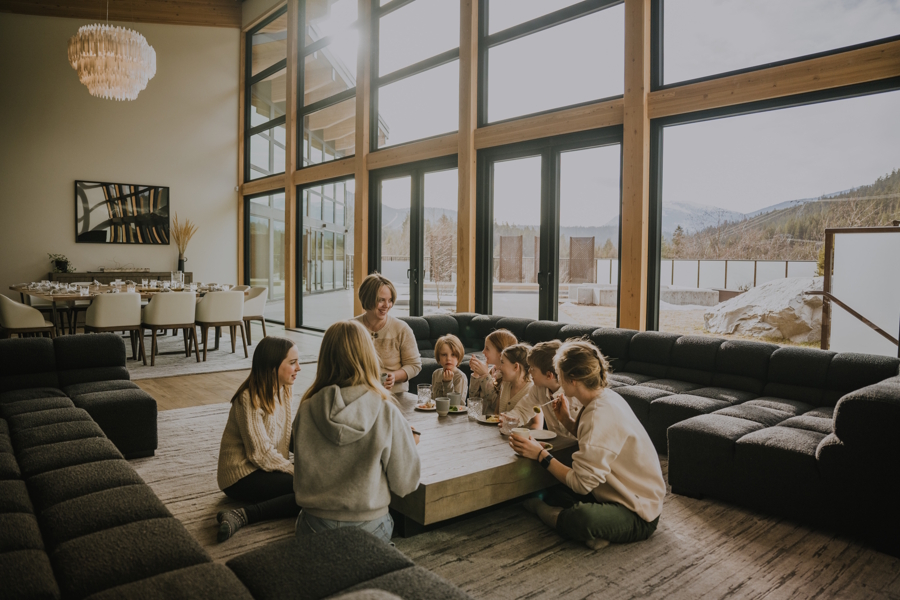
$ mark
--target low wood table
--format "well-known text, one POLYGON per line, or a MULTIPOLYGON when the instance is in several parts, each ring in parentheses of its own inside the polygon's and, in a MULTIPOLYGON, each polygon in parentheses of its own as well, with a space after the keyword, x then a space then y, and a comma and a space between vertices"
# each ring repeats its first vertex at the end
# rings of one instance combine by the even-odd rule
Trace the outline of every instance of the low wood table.
MULTIPOLYGON (((486 425, 470 419, 464 414, 441 417, 435 412, 415 411, 416 395, 403 394, 400 407, 409 421, 422 435, 418 447, 421 463, 421 477, 418 489, 404 498, 392 497, 391 508, 403 515, 403 523, 399 523, 399 532, 406 537, 421 532, 425 526, 463 515, 532 493, 560 483, 536 461, 518 457, 509 446, 507 437, 500 434, 498 425, 486 425)), ((557 437, 547 441, 552 444, 554 457, 568 463, 578 444, 557 437)))

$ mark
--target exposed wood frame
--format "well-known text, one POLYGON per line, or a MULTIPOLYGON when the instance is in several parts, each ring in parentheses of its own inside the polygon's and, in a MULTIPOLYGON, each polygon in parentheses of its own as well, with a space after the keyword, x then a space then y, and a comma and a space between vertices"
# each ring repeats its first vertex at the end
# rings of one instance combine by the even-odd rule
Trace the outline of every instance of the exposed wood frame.
POLYGON ((367 170, 373 170, 436 158, 456 154, 458 150, 458 133, 452 133, 379 150, 369 153, 366 162, 367 170))
POLYGON ((356 160, 355 156, 348 157, 304 168, 296 171, 293 175, 292 181, 294 186, 299 186, 317 182, 329 180, 347 176, 354 175, 356 171, 356 160))
POLYGON ((285 190, 285 209, 284 218, 285 228, 284 251, 284 323, 286 328, 296 327, 296 285, 297 273, 296 248, 297 244, 296 187, 292 182, 297 166, 297 139, 298 132, 296 124, 298 101, 298 66, 299 4, 300 0, 287 0, 287 43, 286 88, 285 159, 285 173, 283 177, 283 183, 285 190))
POLYGON ((641 330, 646 329, 648 278, 650 127, 648 96, 650 90, 651 38, 650 16, 651 0, 625 0, 625 67, 622 196, 622 209, 620 231, 619 327, 641 330))
POLYGON ((367 164, 371 145, 371 91, 372 57, 370 52, 372 24, 372 0, 358 0, 359 45, 357 64, 355 153, 355 196, 354 219, 354 256, 353 260, 354 284, 354 314, 361 314, 363 310, 358 295, 359 286, 368 273, 369 218, 369 168, 367 164))
POLYGON ((216 27, 240 29, 242 20, 241 3, 234 0, 159 0, 118 0, 108 3, 103 0, 0 0, 0 12, 25 14, 49 17, 59 17, 101 21, 107 18, 111 21, 216 27))
MULTIPOLYGON (((242 28, 242 33, 246 33, 274 14, 276 12, 285 6, 285 2, 280 2, 275 4, 268 10, 263 13, 242 28)), ((290 24, 288 24, 289 28, 290 24)))
POLYGON ((237 249, 237 276, 236 281, 244 285, 250 285, 244 278, 245 271, 244 242, 244 224, 246 217, 244 213, 244 194, 242 190, 242 183, 244 179, 245 127, 244 128, 245 100, 246 96, 245 89, 246 55, 246 34, 241 31, 239 47, 239 93, 238 116, 238 162, 236 188, 238 192, 237 197, 238 218, 237 249))
POLYGON ((266 192, 283 189, 286 182, 284 176, 280 174, 243 183, 240 187, 241 196, 255 195, 266 192))
POLYGON ((623 124, 624 120, 624 100, 620 98, 608 100, 490 125, 479 128, 475 131, 475 148, 479 150, 547 137, 572 133, 623 124))
POLYGON ((457 256, 457 312, 475 312, 475 270, 477 154, 475 142, 478 113, 478 67, 479 13, 478 0, 460 0, 459 94, 459 128, 457 136, 458 171, 457 256))
POLYGON ((683 85, 652 92, 649 99, 650 107, 649 115, 652 119, 819 91, 900 76, 900 41, 893 41, 811 59, 690 84, 683 85))

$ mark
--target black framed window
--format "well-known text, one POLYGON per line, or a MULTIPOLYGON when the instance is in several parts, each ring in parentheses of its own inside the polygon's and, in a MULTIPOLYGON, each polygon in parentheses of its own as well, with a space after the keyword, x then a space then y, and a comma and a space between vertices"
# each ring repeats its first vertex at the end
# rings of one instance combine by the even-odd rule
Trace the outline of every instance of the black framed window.
POLYGON ((748 0, 725 2, 716 0, 654 0, 653 10, 659 14, 657 35, 662 35, 662 60, 658 85, 668 85, 805 59, 815 55, 844 50, 855 45, 900 38, 900 6, 895 2, 864 1, 860 2, 818 1, 748 0))
POLYGON ((895 117, 900 107, 900 79, 893 80, 653 121, 651 132, 651 246, 648 328, 681 333, 762 337, 776 343, 818 344, 821 327, 815 316, 821 309, 821 300, 803 296, 806 289, 821 289, 824 258, 824 228, 888 225, 900 216, 900 164, 895 147, 900 125, 895 117), (745 309, 732 308, 738 295, 745 309))
POLYGON ((299 207, 297 221, 298 241, 297 250, 297 326, 324 331, 335 322, 353 317, 354 293, 353 276, 355 179, 351 177, 298 187, 297 194, 299 207))
POLYGON ((609 326, 616 326, 618 321, 618 300, 621 193, 621 126, 607 129, 530 142, 479 152, 479 170, 476 258, 477 265, 476 310, 483 313, 609 326))
POLYGON ((373 89, 372 150, 453 132, 458 129, 459 83, 459 25, 460 9, 458 0, 392 0, 377 8, 373 16, 373 89))
POLYGON ((380 271, 393 282, 399 293, 393 312, 394 316, 445 313, 456 311, 456 287, 458 183, 457 157, 452 156, 409 165, 373 171, 370 180, 370 226, 369 271, 380 271))
POLYGON ((301 24, 300 65, 298 83, 298 168, 320 164, 355 154, 356 92, 357 63, 359 38, 358 21, 358 4, 356 0, 310 0, 302 3, 300 14, 301 24))
POLYGON ((486 124, 619 96, 624 92, 624 6, 620 0, 594 0, 530 3, 524 7, 508 0, 483 0, 481 14, 479 86, 479 124, 486 124))
POLYGON ((244 197, 244 281, 253 286, 268 287, 267 303, 264 315, 266 320, 284 324, 285 268, 284 254, 285 240, 285 195, 283 190, 244 197))
POLYGON ((245 114, 244 180, 249 181, 285 172, 285 127, 287 8, 285 7, 246 33, 245 114))

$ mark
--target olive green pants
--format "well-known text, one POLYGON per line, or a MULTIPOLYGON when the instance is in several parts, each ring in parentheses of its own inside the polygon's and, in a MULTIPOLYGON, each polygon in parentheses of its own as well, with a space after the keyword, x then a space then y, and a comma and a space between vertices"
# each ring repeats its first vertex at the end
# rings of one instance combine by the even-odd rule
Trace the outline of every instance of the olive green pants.
POLYGON ((656 529, 660 517, 651 522, 647 522, 635 513, 618 503, 612 502, 599 502, 591 495, 584 496, 578 495, 567 489, 555 489, 548 492, 544 500, 549 505, 563 508, 558 517, 556 528, 561 536, 580 541, 587 541, 595 539, 607 540, 612 543, 629 543, 648 539, 656 529))

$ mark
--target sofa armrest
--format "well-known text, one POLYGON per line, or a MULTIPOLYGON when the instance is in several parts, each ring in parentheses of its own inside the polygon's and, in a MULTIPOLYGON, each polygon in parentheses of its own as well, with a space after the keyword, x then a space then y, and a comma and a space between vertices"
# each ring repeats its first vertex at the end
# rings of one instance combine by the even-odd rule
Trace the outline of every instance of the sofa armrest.
POLYGON ((846 394, 838 401, 834 414, 834 433, 843 444, 856 450, 883 453, 900 454, 900 438, 897 434, 900 429, 900 375, 846 394))

